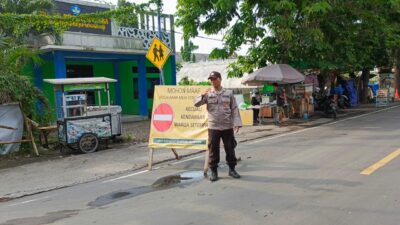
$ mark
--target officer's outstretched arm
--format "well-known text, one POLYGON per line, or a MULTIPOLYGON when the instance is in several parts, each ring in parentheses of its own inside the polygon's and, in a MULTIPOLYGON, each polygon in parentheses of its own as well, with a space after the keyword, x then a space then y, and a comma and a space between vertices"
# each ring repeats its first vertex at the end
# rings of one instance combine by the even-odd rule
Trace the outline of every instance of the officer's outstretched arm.
POLYGON ((201 94, 203 95, 196 96, 194 100, 194 106, 197 107, 198 107, 202 105, 207 103, 207 96, 205 94, 201 94))

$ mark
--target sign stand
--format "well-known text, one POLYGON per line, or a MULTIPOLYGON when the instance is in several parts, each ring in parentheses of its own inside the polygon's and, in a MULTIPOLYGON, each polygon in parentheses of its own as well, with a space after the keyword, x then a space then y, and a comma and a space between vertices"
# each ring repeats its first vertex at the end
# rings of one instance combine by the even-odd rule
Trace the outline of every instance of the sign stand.
MULTIPOLYGON (((149 154, 148 169, 148 170, 152 170, 153 160, 154 148, 150 148, 149 154)), ((178 155, 178 154, 174 148, 171 148, 171 152, 172 151, 174 155, 177 160, 181 159, 182 157, 178 155)))
POLYGON ((171 148, 171 150, 175 156, 175 158, 178 160, 182 158, 179 156, 174 148, 171 148))
MULTIPOLYGON (((149 157, 148 166, 148 170, 151 171, 153 166, 154 150, 154 148, 149 148, 149 157)), ((203 172, 205 177, 207 177, 208 168, 209 150, 205 150, 205 158, 203 172)), ((175 148, 171 148, 171 150, 175 156, 176 159, 179 160, 182 158, 182 157, 178 155, 175 148)))

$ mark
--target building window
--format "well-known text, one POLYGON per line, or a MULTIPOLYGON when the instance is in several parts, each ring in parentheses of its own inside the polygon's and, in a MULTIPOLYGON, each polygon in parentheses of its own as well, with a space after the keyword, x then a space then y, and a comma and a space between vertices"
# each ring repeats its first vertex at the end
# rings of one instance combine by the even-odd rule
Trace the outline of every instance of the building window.
MULTIPOLYGON (((91 65, 66 65, 66 77, 69 78, 87 78, 94 77, 93 66, 91 65)), ((69 92, 69 94, 84 94, 84 92, 87 96, 87 103, 90 107, 95 105, 95 92, 93 91, 72 91, 74 92, 69 92)))
MULTIPOLYGON (((146 67, 146 73, 156 73, 156 74, 160 73, 160 70, 156 67, 146 67)), ((137 74, 138 72, 138 67, 132 67, 132 72, 137 74)))
POLYGON ((69 78, 79 78, 94 77, 93 66, 91 65, 66 65, 66 77, 69 78))
MULTIPOLYGON (((155 86, 160 84, 160 82, 159 78, 147 78, 147 88, 146 86, 147 92, 147 98, 152 99, 154 98, 154 88, 155 86)), ((133 83, 134 97, 135 99, 139 99, 139 85, 138 78, 133 78, 133 83)))

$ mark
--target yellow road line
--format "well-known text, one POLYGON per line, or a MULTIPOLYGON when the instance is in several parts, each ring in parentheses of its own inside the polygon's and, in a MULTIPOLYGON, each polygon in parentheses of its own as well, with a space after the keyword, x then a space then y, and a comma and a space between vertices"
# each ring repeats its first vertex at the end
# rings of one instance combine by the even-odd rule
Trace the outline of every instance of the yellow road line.
POLYGON ((361 174, 364 175, 369 175, 371 174, 380 168, 384 166, 399 155, 400 155, 400 149, 397 149, 397 150, 391 153, 376 163, 362 171, 361 174))

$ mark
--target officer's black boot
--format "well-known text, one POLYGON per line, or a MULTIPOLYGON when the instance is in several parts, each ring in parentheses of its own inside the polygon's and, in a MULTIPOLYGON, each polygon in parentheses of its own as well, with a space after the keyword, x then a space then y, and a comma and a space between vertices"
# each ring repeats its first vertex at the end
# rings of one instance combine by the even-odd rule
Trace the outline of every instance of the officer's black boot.
POLYGON ((210 168, 211 172, 210 178, 209 178, 211 182, 217 181, 218 179, 218 172, 216 167, 214 168, 210 168))
POLYGON ((230 166, 229 169, 229 176, 234 177, 232 178, 239 179, 241 176, 235 171, 235 167, 234 166, 230 166))

